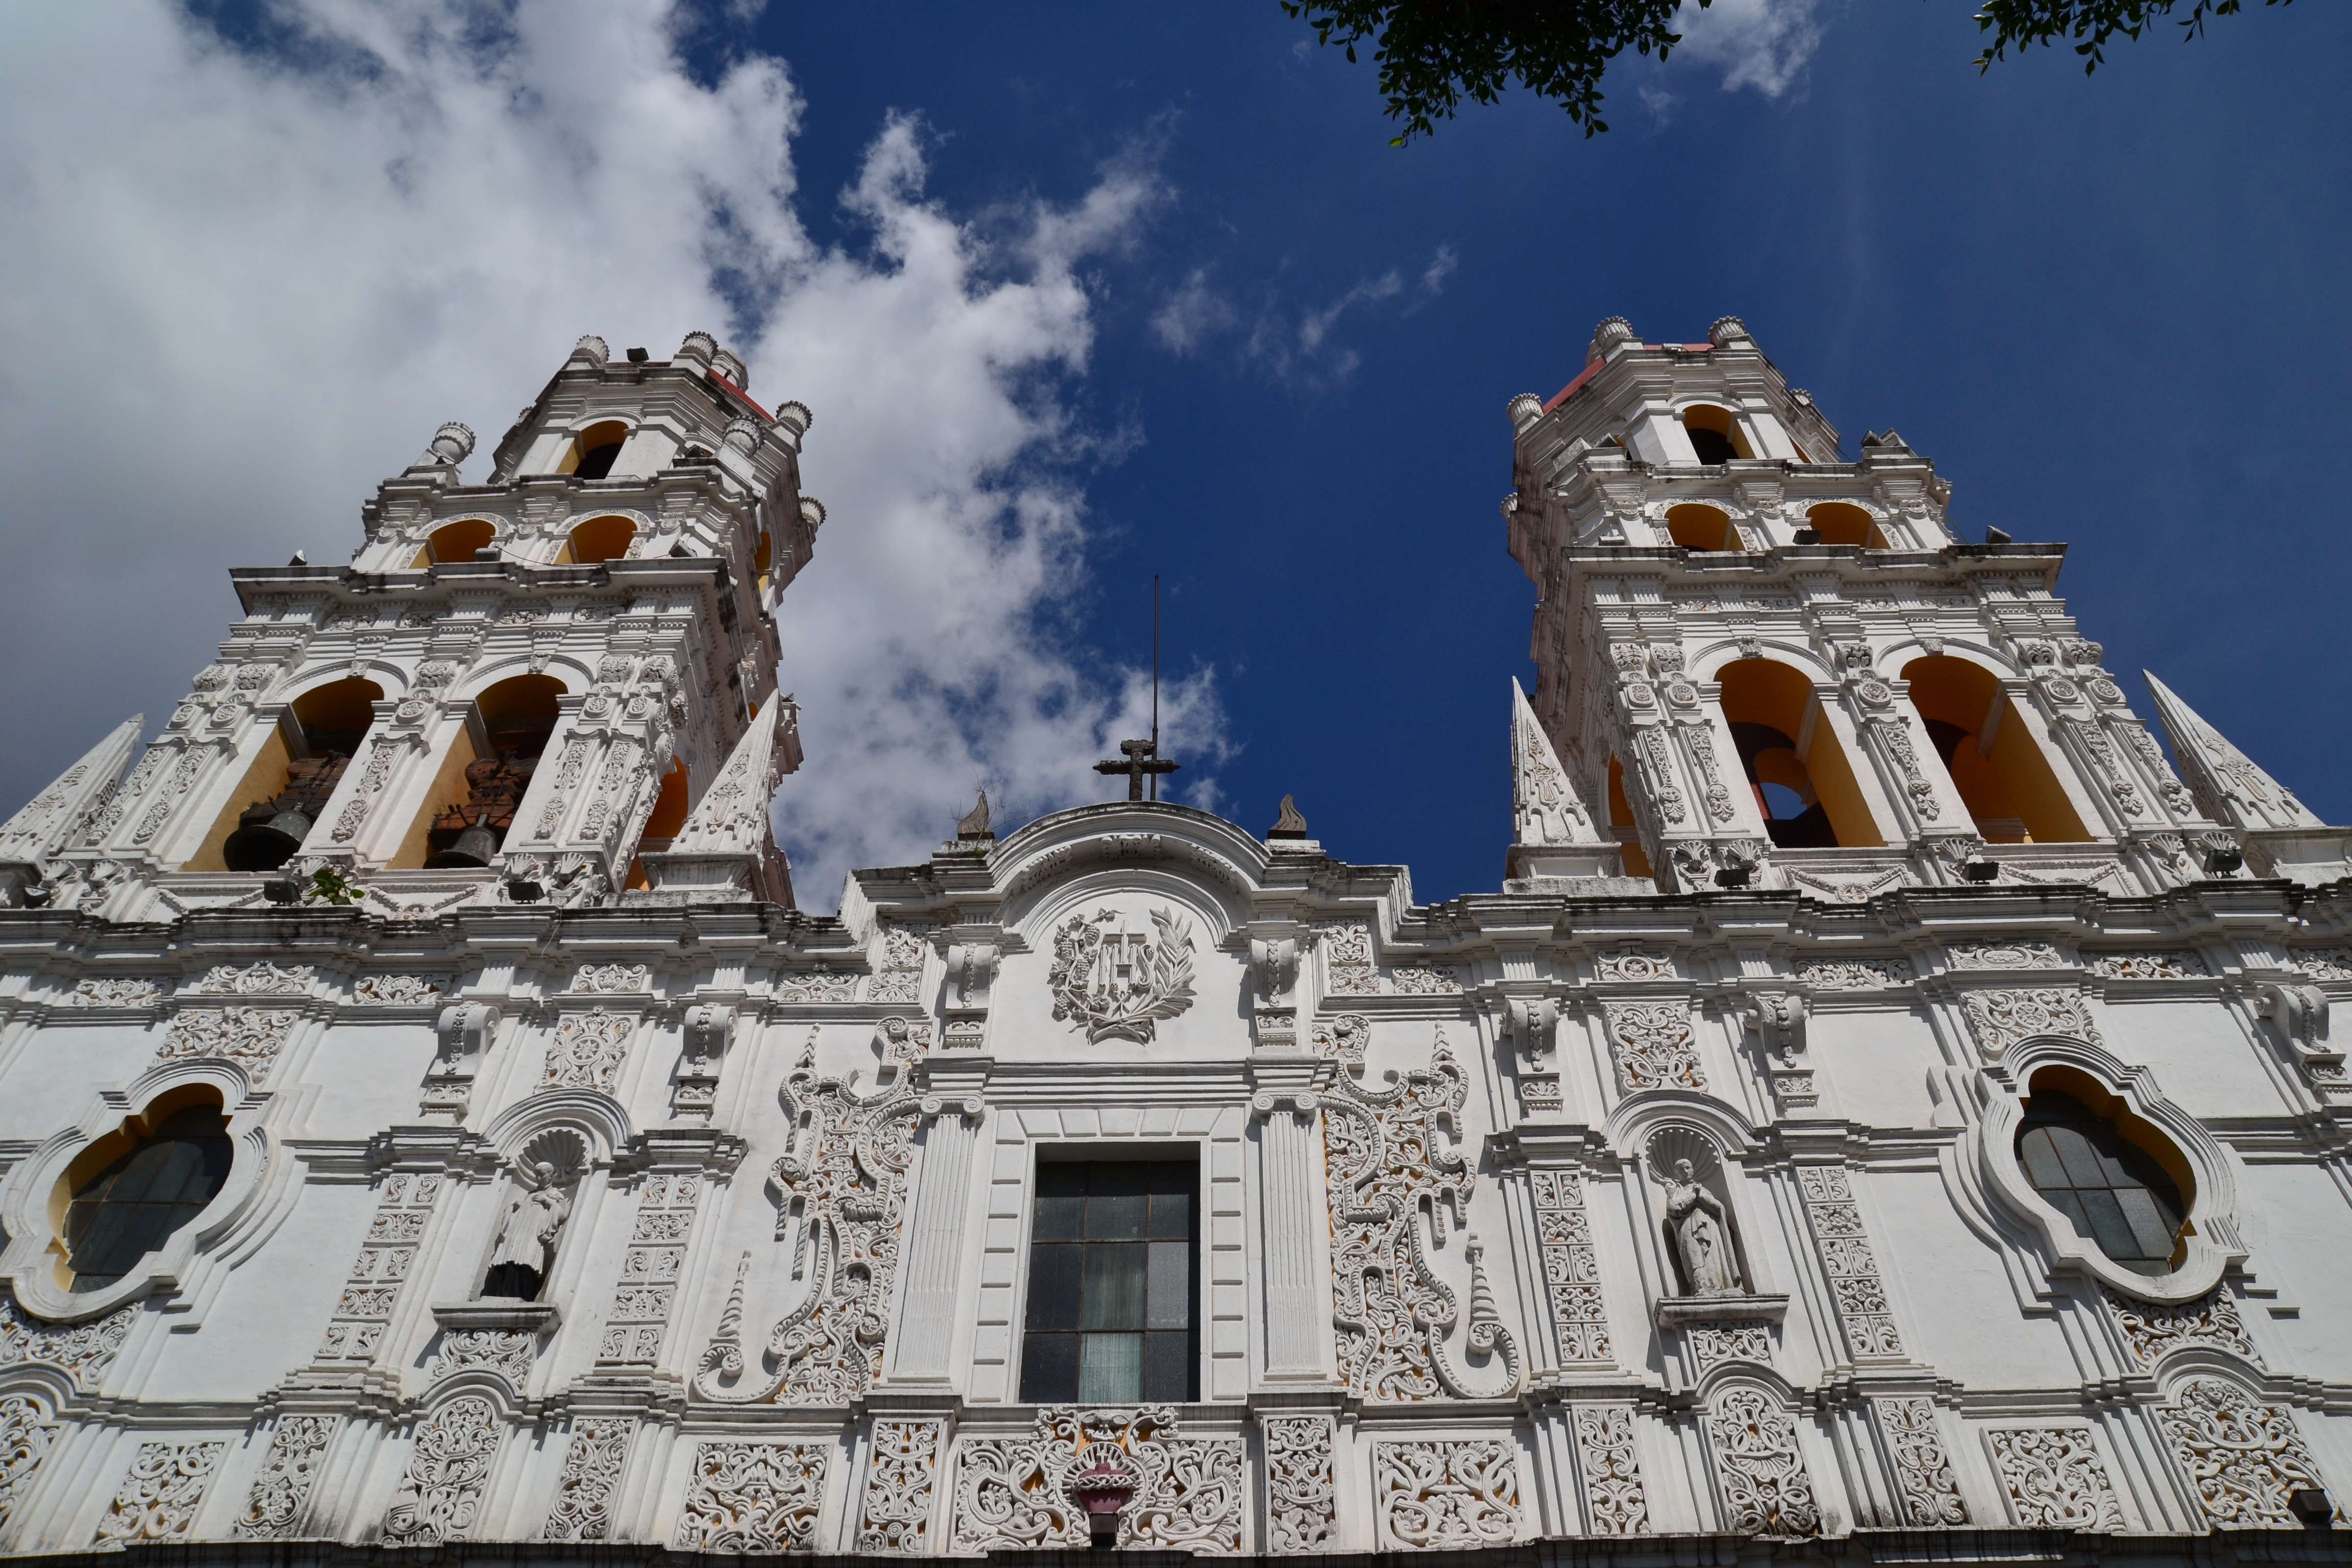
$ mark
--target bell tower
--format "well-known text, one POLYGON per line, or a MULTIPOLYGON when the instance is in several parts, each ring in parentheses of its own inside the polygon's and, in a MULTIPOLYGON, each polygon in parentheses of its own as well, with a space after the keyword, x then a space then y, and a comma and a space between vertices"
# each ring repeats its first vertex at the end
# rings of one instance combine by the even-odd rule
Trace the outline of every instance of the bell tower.
MULTIPOLYGON (((1949 483, 1893 431, 1865 435, 1853 461, 1809 394, 1790 386, 1738 319, 1726 317, 1698 343, 1644 343, 1622 317, 1600 323, 1580 374, 1554 396, 1512 398, 1515 491, 1505 502, 1510 550, 1539 589, 1531 654, 1540 671, 1532 709, 1597 826, 1622 845, 1627 872, 1654 877, 1662 890, 1770 886, 1853 900, 1906 884, 2084 882, 2134 893, 2237 871, 2248 847, 2183 784, 2053 591, 2064 547, 2013 542, 1998 527, 1970 544, 1948 524, 1949 483)), ((2305 856, 2293 876, 2344 875, 2305 856)))
POLYGON ((793 705, 775 690, 778 596, 811 557, 824 507, 801 494, 799 459, 810 410, 790 401, 771 412, 753 400, 744 363, 698 331, 665 363, 586 337, 497 444, 486 481, 464 480, 474 432, 452 423, 361 508, 363 536, 348 566, 307 563, 231 572, 245 614, 126 778, 119 734, 43 796, 43 812, 3 829, 14 898, 135 918, 166 918, 184 909, 299 899, 325 868, 362 888, 372 905, 414 915, 485 900, 593 902, 758 898, 791 902, 789 875, 767 827, 768 788, 800 760, 793 705))

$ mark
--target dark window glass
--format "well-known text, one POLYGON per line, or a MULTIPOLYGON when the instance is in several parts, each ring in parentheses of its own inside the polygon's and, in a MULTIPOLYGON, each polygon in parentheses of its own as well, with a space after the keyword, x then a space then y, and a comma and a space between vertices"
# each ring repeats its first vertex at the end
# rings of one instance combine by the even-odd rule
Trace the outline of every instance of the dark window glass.
POLYGON ((197 1105, 176 1112, 155 1131, 81 1184, 68 1205, 64 1235, 76 1293, 112 1285, 198 1214, 222 1188, 230 1169, 233 1148, 219 1108, 197 1105))
POLYGON ((1020 1394, 1025 1403, 1112 1404, 1197 1399, 1198 1342, 1194 1327, 1197 1271, 1196 1198, 1197 1165, 1192 1161, 1042 1163, 1038 1171, 1020 1394))
POLYGON ((576 476, 584 479, 601 479, 608 477, 622 448, 622 442, 614 441, 584 453, 575 470, 576 476))
POLYGON ((2153 1157, 2130 1143, 2080 1100, 2061 1091, 2040 1089, 2032 1094, 2015 1145, 2020 1163, 2037 1192, 2069 1219, 2077 1232, 2126 1268, 2147 1275, 2167 1274, 2187 1214, 2178 1185, 2153 1157))
POLYGON ((1717 465, 1731 462, 1737 458, 1736 449, 1728 437, 1720 432, 1699 426, 1689 426, 1687 432, 1698 461, 1703 464, 1717 465))

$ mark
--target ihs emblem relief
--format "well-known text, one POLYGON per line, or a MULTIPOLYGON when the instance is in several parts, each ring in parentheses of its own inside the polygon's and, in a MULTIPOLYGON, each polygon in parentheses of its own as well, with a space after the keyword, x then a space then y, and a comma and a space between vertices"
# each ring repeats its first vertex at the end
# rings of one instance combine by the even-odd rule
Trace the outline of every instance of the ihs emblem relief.
POLYGON ((1105 908, 1090 917, 1074 915, 1057 929, 1048 983, 1054 1003, 1054 1017, 1085 1029, 1091 1043, 1118 1038, 1148 1045, 1154 1037, 1157 1021, 1180 1015, 1192 1003, 1193 944, 1190 923, 1166 908, 1150 913, 1158 939, 1127 927, 1125 916, 1105 908))

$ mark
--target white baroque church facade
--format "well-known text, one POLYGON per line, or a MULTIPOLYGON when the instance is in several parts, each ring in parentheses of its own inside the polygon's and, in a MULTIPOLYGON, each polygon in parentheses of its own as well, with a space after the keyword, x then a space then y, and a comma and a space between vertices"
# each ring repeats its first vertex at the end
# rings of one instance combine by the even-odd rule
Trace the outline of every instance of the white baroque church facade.
POLYGON ((585 338, 468 485, 471 432, 453 425, 369 503, 352 563, 236 571, 244 615, 155 740, 127 722, 0 830, 0 1551, 42 1556, 171 1544, 207 1562, 304 1563, 427 1547, 548 1563, 696 1552, 973 1556, 1067 1549, 1258 1556, 1444 1551, 1549 1563, 2343 1561, 2334 1527, 2352 1471, 2352 1084, 2328 1020, 2352 980, 2348 842, 2158 685, 2178 773, 2054 594, 2059 547, 1956 536, 1944 479, 1890 431, 1841 461, 1837 434, 1728 317, 1702 343, 1647 344, 1612 318, 1559 395, 1516 397, 1509 549, 1537 585, 1534 692, 1512 697, 1515 818, 1496 891, 1417 905, 1404 869, 1328 858, 1293 811, 1264 836, 1189 807, 1131 800, 1057 812, 997 838, 982 806, 921 864, 855 873, 835 919, 798 911, 767 805, 801 750, 776 675, 778 597, 813 554, 824 510, 800 491, 806 407, 754 403, 742 361, 696 332, 666 363, 585 338))

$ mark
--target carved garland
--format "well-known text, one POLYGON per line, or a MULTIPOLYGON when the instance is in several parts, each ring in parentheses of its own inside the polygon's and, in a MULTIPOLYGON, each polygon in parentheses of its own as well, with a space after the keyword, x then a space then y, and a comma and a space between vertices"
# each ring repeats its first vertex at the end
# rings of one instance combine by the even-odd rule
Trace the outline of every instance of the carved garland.
POLYGON ((236 1538, 251 1540, 286 1539, 295 1535, 322 1458, 341 1426, 340 1415, 289 1415, 280 1416, 260 1471, 252 1483, 245 1508, 233 1529, 236 1538))
POLYGON ((2197 1378, 2181 1384, 2173 1404, 2158 1408, 2159 1421, 2208 1517, 2221 1529, 2300 1523, 2288 1503, 2294 1490, 2326 1488, 2285 1405, 2263 1404, 2237 1385, 2219 1378, 2197 1378))
POLYGON ((2087 1427, 2059 1427, 1993 1429, 1986 1436, 2014 1521, 2022 1528, 2111 1531, 2124 1529, 2120 1508, 2099 1454, 2087 1427))
POLYGON ((1705 1091, 1708 1086, 1698 1057, 1686 1005, 1678 1001, 1664 1003, 1604 1003, 1603 1011, 1620 1090, 1628 1093, 1649 1089, 1670 1088, 1705 1091))
POLYGON ((1968 1524, 1969 1516, 1947 1455, 1931 1399, 1916 1397, 1884 1399, 1874 1402, 1880 1427, 1893 1454, 1909 1524, 1919 1527, 1951 1527, 1968 1524))
POLYGON ((1496 1440, 1474 1439, 1374 1444, 1375 1510, 1382 1539, 1407 1548, 1460 1550, 1507 1544, 1517 1538, 1520 1519, 1516 1457, 1511 1445, 1496 1440))
POLYGON ((924 1555, 945 1426, 942 1421, 880 1419, 874 1422, 872 1446, 855 1549, 861 1552, 908 1555, 924 1555))
POLYGON ((1593 1534, 1622 1536, 1652 1534, 1637 1455, 1633 1406, 1579 1404, 1574 1408, 1573 1428, 1590 1526, 1593 1534))
POLYGON ((417 1426, 412 1453, 385 1521, 380 1543, 388 1546, 438 1546, 469 1539, 502 1435, 493 1405, 486 1396, 469 1394, 439 1406, 417 1426))
POLYGON ((71 1325, 50 1325, 28 1315, 10 1298, 0 1296, 0 1368, 27 1363, 43 1363, 66 1371, 81 1392, 94 1392, 117 1356, 142 1309, 136 1302, 121 1308, 100 1319, 71 1325))
POLYGON ((0 1398, 0 1524, 5 1524, 13 1515, 17 1503, 55 1440, 58 1424, 49 1403, 38 1394, 18 1394, 0 1398))
POLYGON ((142 1442, 95 1533, 94 1542, 117 1544, 184 1539, 190 1534, 205 1492, 227 1446, 220 1440, 183 1444, 142 1442))
POLYGON ((560 1474, 556 1497, 541 1536, 546 1541, 603 1541, 612 1538, 611 1503, 625 1461, 628 1447, 639 1422, 632 1416, 596 1415, 576 1421, 560 1474))
POLYGON ((830 1445, 706 1441, 698 1447, 688 1491, 673 1542, 677 1550, 772 1553, 812 1549, 823 1500, 830 1445))
POLYGON ((1268 1416, 1263 1423, 1270 1551, 1282 1555, 1328 1551, 1335 1542, 1337 1493, 1334 1468, 1334 1423, 1328 1415, 1268 1416))

